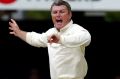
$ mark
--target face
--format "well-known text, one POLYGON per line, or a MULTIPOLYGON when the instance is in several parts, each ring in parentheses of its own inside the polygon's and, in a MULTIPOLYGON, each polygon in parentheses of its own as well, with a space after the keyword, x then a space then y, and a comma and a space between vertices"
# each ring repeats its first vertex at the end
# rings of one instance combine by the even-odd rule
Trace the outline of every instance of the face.
POLYGON ((54 24, 55 27, 59 30, 65 26, 65 25, 69 23, 70 20, 72 15, 71 16, 71 11, 70 13, 65 5, 55 6, 55 4, 52 8, 51 12, 52 20, 54 24))

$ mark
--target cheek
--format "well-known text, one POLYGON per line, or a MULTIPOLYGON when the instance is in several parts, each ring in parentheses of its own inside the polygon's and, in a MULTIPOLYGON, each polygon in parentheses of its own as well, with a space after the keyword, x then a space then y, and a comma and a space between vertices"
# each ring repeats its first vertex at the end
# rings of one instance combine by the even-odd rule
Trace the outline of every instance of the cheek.
POLYGON ((52 16, 52 21, 55 22, 55 18, 56 17, 52 16))
POLYGON ((62 17, 63 21, 68 21, 69 19, 69 17, 68 16, 64 16, 62 17))

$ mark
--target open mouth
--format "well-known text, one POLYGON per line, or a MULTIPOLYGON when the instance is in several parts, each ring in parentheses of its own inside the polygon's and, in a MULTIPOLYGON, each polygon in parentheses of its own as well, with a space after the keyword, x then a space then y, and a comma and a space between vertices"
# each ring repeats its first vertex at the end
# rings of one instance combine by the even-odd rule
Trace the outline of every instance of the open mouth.
POLYGON ((62 23, 62 20, 56 20, 57 23, 62 23))

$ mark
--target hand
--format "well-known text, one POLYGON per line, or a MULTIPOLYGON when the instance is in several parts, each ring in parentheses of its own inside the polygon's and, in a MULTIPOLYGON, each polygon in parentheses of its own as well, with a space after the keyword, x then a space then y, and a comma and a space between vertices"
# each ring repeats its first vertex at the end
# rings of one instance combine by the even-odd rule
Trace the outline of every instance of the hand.
POLYGON ((48 38, 48 43, 51 43, 49 44, 54 43, 58 43, 60 39, 60 36, 58 35, 53 35, 49 37, 48 38))
POLYGON ((9 26, 10 31, 11 29, 10 34, 16 35, 14 36, 18 36, 18 34, 21 30, 20 29, 15 21, 16 20, 11 19, 11 22, 9 22, 10 28, 9 26))

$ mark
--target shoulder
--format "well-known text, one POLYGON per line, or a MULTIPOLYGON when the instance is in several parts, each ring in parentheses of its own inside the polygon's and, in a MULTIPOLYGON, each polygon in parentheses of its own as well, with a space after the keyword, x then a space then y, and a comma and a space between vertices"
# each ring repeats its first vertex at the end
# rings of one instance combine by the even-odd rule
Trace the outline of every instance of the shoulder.
POLYGON ((54 29, 56 28, 51 28, 46 31, 48 32, 56 30, 54 29))
POLYGON ((51 35, 57 33, 57 32, 55 28, 50 28, 50 29, 46 31, 47 36, 48 35, 51 35))
POLYGON ((86 30, 84 27, 78 24, 76 24, 74 23, 72 28, 74 29, 81 30, 86 30))
POLYGON ((56 28, 53 27, 53 28, 48 29, 46 32, 46 33, 57 32, 56 28))

